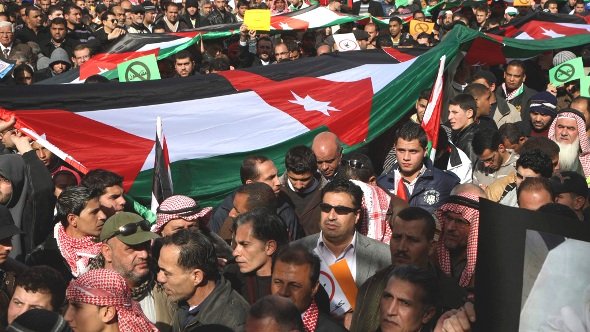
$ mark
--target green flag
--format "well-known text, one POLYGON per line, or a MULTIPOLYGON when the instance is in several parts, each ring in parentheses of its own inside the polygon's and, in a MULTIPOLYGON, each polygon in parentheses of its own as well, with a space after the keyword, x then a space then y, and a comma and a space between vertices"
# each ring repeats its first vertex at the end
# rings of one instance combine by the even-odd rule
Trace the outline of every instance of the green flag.
POLYGON ((550 69, 549 73, 550 83, 557 87, 561 86, 565 83, 578 79, 582 78, 584 75, 584 68, 582 60, 583 58, 579 57, 563 63, 550 69))
POLYGON ((157 80, 161 78, 157 63, 156 57, 153 54, 133 59, 122 63, 117 66, 119 81, 122 82, 142 81, 153 80, 157 80))
POLYGON ((407 6, 408 4, 408 0, 396 0, 395 3, 396 8, 403 7, 403 6, 407 6))

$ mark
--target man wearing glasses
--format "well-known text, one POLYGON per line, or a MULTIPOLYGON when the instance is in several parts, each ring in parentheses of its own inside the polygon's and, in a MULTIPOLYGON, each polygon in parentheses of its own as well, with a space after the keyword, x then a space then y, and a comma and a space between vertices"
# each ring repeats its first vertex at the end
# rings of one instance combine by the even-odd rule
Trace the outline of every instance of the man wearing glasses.
POLYGON ((126 34, 126 31, 121 27, 118 24, 120 21, 113 12, 104 12, 101 16, 102 27, 95 32, 95 36, 100 43, 102 49, 106 49, 117 40, 126 34))
POLYGON ((481 128, 474 136, 472 143, 474 151, 479 159, 473 174, 473 183, 479 185, 484 189, 489 185, 498 179, 505 177, 517 170, 515 166, 519 155, 512 150, 506 148, 502 142, 499 132, 493 129, 481 128))
POLYGON ((151 255, 151 241, 160 236, 150 231, 150 224, 139 215, 127 212, 120 212, 105 220, 99 239, 102 244, 100 257, 91 263, 91 268, 103 268, 113 270, 120 274, 131 289, 133 299, 139 303, 144 313, 152 323, 156 325, 160 331, 171 331, 172 314, 169 308, 166 295, 161 288, 156 286, 156 267, 151 255))
MULTIPOLYGON (((322 196, 320 224, 321 233, 308 236, 296 242, 317 254, 322 262, 322 271, 329 275, 335 266, 339 266, 342 273, 347 274, 353 279, 357 289, 377 271, 389 265, 392 259, 387 245, 367 237, 357 232, 356 227, 361 211, 362 189, 350 181, 337 178, 326 185, 322 191, 322 196), (346 263, 345 267, 342 262, 346 263)), ((332 297, 331 311, 338 313, 333 304, 337 299, 332 297)), ((335 283, 342 279, 334 275, 335 283)), ((327 294, 331 294, 331 290, 327 290, 327 294)))

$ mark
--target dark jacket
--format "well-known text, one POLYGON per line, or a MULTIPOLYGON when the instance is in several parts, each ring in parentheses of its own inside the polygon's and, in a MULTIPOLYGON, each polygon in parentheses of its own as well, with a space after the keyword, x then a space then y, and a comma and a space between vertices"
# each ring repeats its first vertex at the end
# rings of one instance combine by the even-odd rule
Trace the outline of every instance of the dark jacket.
POLYGON ((184 22, 188 27, 188 29, 192 29, 201 27, 209 25, 209 22, 206 17, 205 17, 201 15, 197 12, 197 17, 193 19, 195 20, 194 25, 193 23, 190 16, 186 13, 180 16, 180 20, 184 22))
POLYGON ((453 144, 464 152, 469 158, 473 165, 475 165, 478 159, 477 154, 473 151, 472 143, 475 133, 480 129, 476 123, 472 123, 461 131, 453 131, 452 136, 452 140, 453 144))
MULTIPOLYGON (((377 1, 369 1, 368 13, 375 17, 381 17, 385 16, 381 3, 377 1)), ((359 15, 361 5, 362 1, 357 1, 353 3, 352 10, 352 14, 357 15, 359 15)))
POLYGON ((241 45, 239 47, 240 54, 239 52, 239 67, 242 68, 254 67, 263 65, 261 59, 257 56, 259 55, 254 54, 249 51, 249 46, 247 43, 245 47, 241 45))
POLYGON ((207 16, 207 20, 210 25, 214 25, 232 23, 236 23, 237 21, 236 17, 231 13, 227 11, 223 12, 223 13, 216 9, 213 9, 211 13, 207 16))
POLYGON ((73 278, 72 273, 69 266, 61 254, 55 238, 52 233, 44 242, 36 247, 32 252, 27 255, 25 262, 28 266, 46 265, 52 267, 62 274, 65 281, 68 282, 73 278))
POLYGON ((315 331, 311 331, 314 332, 346 332, 349 330, 347 330, 341 325, 335 322, 330 316, 330 315, 320 311, 318 315, 318 320, 317 322, 315 331))
POLYGON ((315 190, 306 194, 303 194, 295 192, 289 187, 286 172, 280 179, 282 186, 281 191, 287 198, 292 206, 293 206, 298 218, 300 224, 305 232, 305 236, 315 234, 320 232, 319 224, 321 212, 319 206, 322 200, 321 189, 327 184, 327 180, 320 176, 316 176, 317 181, 321 181, 320 182, 315 190))
POLYGON ((22 43, 26 43, 30 41, 34 42, 38 44, 40 43, 40 40, 46 38, 47 35, 48 37, 48 32, 46 28, 40 27, 38 33, 36 33, 31 29, 27 26, 25 25, 20 29, 15 31, 15 39, 19 40, 22 43))
MULTIPOLYGON (((423 208, 431 213, 445 203, 448 198, 453 187, 459 183, 459 179, 455 174, 445 172, 434 167, 430 159, 425 158, 424 162, 426 169, 423 174, 418 177, 412 193, 409 198, 409 205, 423 208)), ((389 192, 393 192, 396 182, 400 180, 396 178, 394 170, 398 169, 398 164, 395 164, 391 171, 378 177, 377 183, 381 188, 389 192)))
POLYGON ((200 326, 208 324, 218 324, 226 326, 234 330, 242 330, 245 324, 249 306, 245 299, 232 289, 230 283, 221 276, 215 288, 199 306, 189 312, 187 303, 178 304, 177 313, 173 321, 173 331, 178 332, 184 332, 197 331, 200 326))
MULTIPOLYGON (((298 239, 305 236, 303 229, 300 225, 296 214, 292 206, 288 203, 288 199, 281 193, 278 198, 277 207, 277 214, 285 224, 289 233, 289 237, 290 241, 298 239)), ((222 229, 227 228, 227 222, 229 215, 229 213, 233 207, 233 200, 236 193, 230 193, 215 210, 213 216, 210 221, 209 226, 212 232, 215 232, 225 240, 227 240, 227 231, 222 229)))
POLYGON ((29 151, 22 155, 10 154, 0 156, 0 175, 11 181, 13 189, 12 196, 6 205, 10 212, 16 225, 25 233, 21 235, 13 238, 14 251, 20 259, 24 260, 24 256, 45 240, 51 232, 53 225, 53 211, 55 203, 54 187, 51 175, 45 166, 37 156, 35 151, 29 151))
MULTIPOLYGON (((46 57, 50 58, 52 53, 56 48, 56 47, 51 41, 51 37, 44 39, 39 46, 40 46, 41 53, 43 53, 46 57)), ((64 49, 68 54, 70 57, 73 55, 73 51, 74 47, 78 44, 78 42, 70 39, 67 36, 66 38, 60 45, 60 47, 64 49)))

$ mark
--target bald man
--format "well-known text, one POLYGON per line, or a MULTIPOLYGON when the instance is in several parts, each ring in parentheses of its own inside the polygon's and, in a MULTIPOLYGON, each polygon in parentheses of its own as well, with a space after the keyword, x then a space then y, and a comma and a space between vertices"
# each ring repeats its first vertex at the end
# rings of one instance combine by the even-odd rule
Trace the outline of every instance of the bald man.
POLYGON ((312 150, 317 160, 317 166, 319 171, 326 180, 331 181, 337 173, 342 157, 342 147, 336 135, 330 132, 322 132, 315 137, 312 144, 312 150))

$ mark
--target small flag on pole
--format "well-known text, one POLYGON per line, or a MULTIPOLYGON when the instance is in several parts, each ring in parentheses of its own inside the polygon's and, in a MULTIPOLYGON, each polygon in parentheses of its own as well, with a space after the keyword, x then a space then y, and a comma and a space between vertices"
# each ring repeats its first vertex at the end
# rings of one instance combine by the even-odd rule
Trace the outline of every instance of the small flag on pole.
POLYGON ((156 213, 158 206, 167 198, 173 195, 173 187, 170 166, 168 150, 165 137, 164 138, 161 118, 158 115, 157 120, 157 125, 155 145, 155 157, 153 173, 152 198, 151 207, 152 212, 156 213))
POLYGON ((427 150, 428 148, 428 155, 433 162, 434 160, 438 143, 438 136, 440 128, 440 120, 442 104, 443 82, 443 78, 446 56, 444 55, 440 58, 440 62, 437 76, 423 119, 421 124, 427 135, 429 140, 427 150))

